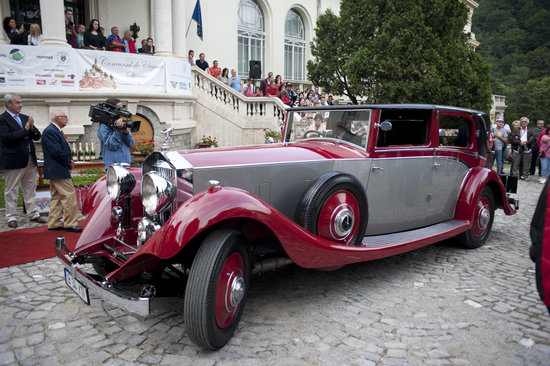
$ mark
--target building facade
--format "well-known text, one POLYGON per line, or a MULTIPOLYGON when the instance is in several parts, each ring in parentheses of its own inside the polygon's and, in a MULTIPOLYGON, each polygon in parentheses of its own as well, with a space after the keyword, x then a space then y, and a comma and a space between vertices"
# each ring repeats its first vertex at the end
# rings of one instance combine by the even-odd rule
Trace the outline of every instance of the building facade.
MULTIPOLYGON (((44 36, 40 47, 69 47, 65 38, 64 9, 72 9, 75 22, 88 25, 91 19, 98 19, 108 36, 111 28, 117 26, 121 35, 133 25, 139 26, 137 42, 149 37, 153 38, 157 56, 172 58, 187 59, 188 51, 193 49, 196 60, 202 52, 211 66, 216 59, 222 68, 235 69, 242 78, 249 76, 251 65, 260 66, 262 79, 269 71, 303 87, 312 85, 307 81, 306 62, 311 58, 310 43, 314 36, 314 29, 317 17, 329 8, 338 15, 340 0, 303 0, 299 2, 287 0, 246 0, 200 1, 202 38, 197 33, 197 22, 193 19, 198 0, 121 0, 117 1, 97 0, 3 0, 0 4, 0 17, 12 16, 27 27, 32 22, 39 22, 44 36)), ((12 90, 21 94, 25 99, 25 111, 39 117, 38 127, 46 127, 51 109, 65 108, 72 118, 72 125, 66 129, 72 141, 94 141, 94 128, 87 116, 88 107, 111 96, 117 96, 133 113, 137 113, 151 124, 154 136, 160 138, 160 130, 170 126, 176 128, 175 139, 179 148, 193 147, 197 137, 205 133, 218 134, 222 146, 260 142, 264 128, 272 128, 277 125, 279 105, 273 101, 266 101, 261 115, 244 113, 251 105, 246 99, 203 75, 200 70, 193 68, 195 85, 210 83, 207 88, 193 88, 192 95, 173 95, 169 93, 148 93, 146 89, 122 93, 111 90, 101 94, 84 92, 73 94, 58 92, 43 93, 34 89, 12 90), (222 90, 223 98, 211 92, 222 90)), ((472 0, 463 0, 471 10, 466 32, 471 29, 471 15, 478 4, 472 0)), ((6 34, 0 31, 0 43, 8 43, 6 34)))

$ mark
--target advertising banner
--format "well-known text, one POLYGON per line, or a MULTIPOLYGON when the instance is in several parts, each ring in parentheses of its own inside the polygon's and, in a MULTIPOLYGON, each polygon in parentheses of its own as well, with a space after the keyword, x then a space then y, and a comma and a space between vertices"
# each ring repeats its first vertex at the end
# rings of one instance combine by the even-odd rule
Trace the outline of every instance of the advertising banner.
POLYGON ((77 66, 72 57, 73 53, 71 48, 36 47, 15 45, 0 45, 0 89, 19 89, 30 88, 44 90, 56 90, 60 91, 77 90, 77 84, 76 80, 77 72, 77 66))
POLYGON ((188 62, 172 58, 104 51, 84 50, 78 50, 70 48, 10 45, 0 45, 0 89, 26 89, 56 91, 97 91, 114 90, 122 92, 138 92, 191 94, 191 70, 188 62))
POLYGON ((170 93, 187 94, 191 95, 191 84, 192 86, 191 68, 190 64, 186 61, 170 58, 166 58, 166 69, 167 91, 170 93))
POLYGON ((166 58, 162 57, 157 57, 146 55, 141 55, 102 51, 86 50, 75 51, 78 59, 78 82, 80 90, 88 90, 115 89, 118 91, 131 91, 166 92, 165 71, 166 58))

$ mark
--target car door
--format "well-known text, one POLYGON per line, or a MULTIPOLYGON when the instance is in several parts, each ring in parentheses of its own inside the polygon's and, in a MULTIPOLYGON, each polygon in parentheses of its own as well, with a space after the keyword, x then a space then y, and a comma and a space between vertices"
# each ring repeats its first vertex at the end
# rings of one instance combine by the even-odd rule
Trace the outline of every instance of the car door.
POLYGON ((434 219, 426 218, 426 213, 430 211, 434 152, 434 147, 430 140, 430 133, 433 122, 433 109, 404 109, 384 109, 380 113, 379 123, 373 134, 376 142, 372 156, 371 170, 367 187, 367 196, 369 204, 369 222, 367 228, 367 235, 376 235, 413 229, 431 224, 434 219), (391 123, 392 128, 384 132, 379 125, 384 121, 391 123))
POLYGON ((449 220, 453 218, 461 186, 470 168, 475 162, 477 158, 477 151, 475 135, 475 122, 471 114, 455 111, 439 111, 436 120, 438 128, 438 145, 435 150, 434 166, 432 184, 432 204, 430 208, 430 214, 438 222, 449 220))

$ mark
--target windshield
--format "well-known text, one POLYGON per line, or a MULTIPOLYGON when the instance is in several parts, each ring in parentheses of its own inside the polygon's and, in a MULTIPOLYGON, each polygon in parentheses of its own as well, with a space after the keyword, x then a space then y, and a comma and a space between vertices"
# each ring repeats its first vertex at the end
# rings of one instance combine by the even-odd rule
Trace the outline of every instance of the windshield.
POLYGON ((287 121, 286 141, 297 141, 314 138, 316 139, 321 138, 341 140, 364 148, 367 142, 372 112, 370 109, 362 110, 319 110, 317 111, 307 110, 303 112, 297 111, 288 112, 287 121))

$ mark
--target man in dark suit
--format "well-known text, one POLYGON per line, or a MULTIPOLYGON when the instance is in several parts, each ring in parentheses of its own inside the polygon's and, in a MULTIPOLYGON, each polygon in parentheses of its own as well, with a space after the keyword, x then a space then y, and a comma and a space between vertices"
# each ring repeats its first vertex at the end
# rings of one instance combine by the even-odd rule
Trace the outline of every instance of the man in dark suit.
POLYGON ((50 190, 51 194, 50 211, 48 221, 48 230, 65 230, 75 232, 82 232, 82 227, 77 225, 78 213, 78 208, 76 196, 70 172, 74 167, 71 151, 68 142, 63 134, 61 130, 68 124, 68 118, 66 113, 60 110, 55 110, 51 112, 51 124, 43 131, 41 142, 44 155, 44 178, 50 179, 50 190), (64 226, 60 225, 64 216, 64 226))
POLYGON ((0 169, 4 171, 5 185, 5 191, 6 219, 10 228, 16 228, 18 217, 17 211, 18 191, 21 184, 25 208, 31 220, 40 223, 46 223, 45 219, 41 217, 37 209, 35 198, 36 191, 37 161, 33 140, 40 140, 41 132, 34 125, 34 118, 20 113, 22 108, 21 96, 10 92, 4 96, 6 111, 0 115, 0 169))

